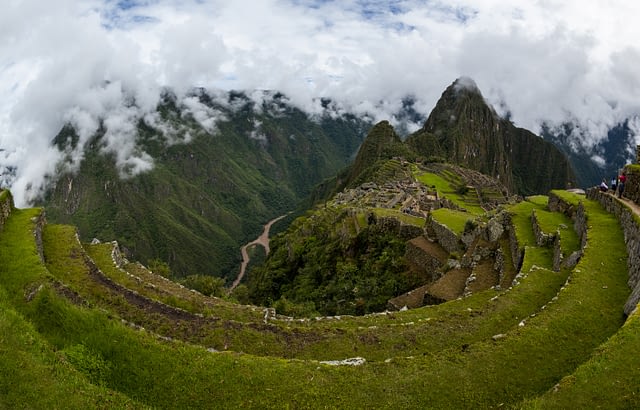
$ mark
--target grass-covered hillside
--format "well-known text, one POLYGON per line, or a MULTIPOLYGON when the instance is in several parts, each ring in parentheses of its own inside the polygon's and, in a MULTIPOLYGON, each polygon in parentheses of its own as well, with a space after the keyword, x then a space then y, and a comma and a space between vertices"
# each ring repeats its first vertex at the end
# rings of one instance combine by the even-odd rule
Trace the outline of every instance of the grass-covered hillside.
MULTIPOLYGON (((119 258, 118 248, 111 243, 91 245, 80 242, 72 226, 45 224, 41 209, 12 209, 0 230, 0 408, 525 408, 634 408, 640 405, 638 391, 640 332, 636 313, 625 319, 622 309, 628 294, 624 238, 618 222, 597 203, 576 195, 558 191, 552 193, 589 222, 575 227, 569 216, 547 209, 547 197, 537 197, 490 211, 508 213, 518 249, 523 250, 522 261, 509 285, 493 286, 444 303, 395 312, 307 319, 286 318, 266 309, 199 295, 150 272, 142 266, 119 258), (543 232, 563 232, 565 252, 580 248, 578 230, 586 228, 586 243, 577 265, 555 269, 549 245, 538 245, 531 218, 534 212, 543 232)), ((365 219, 388 217, 394 210, 382 208, 371 215, 351 214, 351 227, 360 226, 365 219)), ((414 170, 417 176, 437 180, 428 170, 414 170)), ((438 218, 446 224, 446 214, 438 218)))

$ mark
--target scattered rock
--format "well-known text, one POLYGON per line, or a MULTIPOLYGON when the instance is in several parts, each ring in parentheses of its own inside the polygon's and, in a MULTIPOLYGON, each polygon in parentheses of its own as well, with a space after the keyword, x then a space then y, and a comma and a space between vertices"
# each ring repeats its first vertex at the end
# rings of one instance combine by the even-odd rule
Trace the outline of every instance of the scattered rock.
POLYGON ((349 358, 342 360, 322 361, 319 363, 335 366, 359 366, 365 364, 366 361, 367 360, 361 357, 356 357, 354 358, 349 358))

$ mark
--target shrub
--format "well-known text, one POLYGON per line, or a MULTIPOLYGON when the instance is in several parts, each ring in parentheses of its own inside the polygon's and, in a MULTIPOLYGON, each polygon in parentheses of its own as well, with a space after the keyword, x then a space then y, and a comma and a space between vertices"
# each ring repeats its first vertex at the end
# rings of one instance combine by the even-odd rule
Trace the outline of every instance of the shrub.
POLYGON ((470 219, 466 220, 464 227, 464 231, 463 231, 465 234, 473 232, 477 227, 479 225, 473 220, 470 219))
POLYGON ((105 360, 99 353, 94 353, 82 344, 77 344, 68 348, 63 351, 66 359, 79 371, 85 374, 93 384, 104 385, 110 374, 111 370, 111 366, 109 362, 105 360))
POLYGON ((184 286, 197 291, 207 296, 223 297, 224 291, 224 279, 207 275, 189 275, 181 281, 184 286))

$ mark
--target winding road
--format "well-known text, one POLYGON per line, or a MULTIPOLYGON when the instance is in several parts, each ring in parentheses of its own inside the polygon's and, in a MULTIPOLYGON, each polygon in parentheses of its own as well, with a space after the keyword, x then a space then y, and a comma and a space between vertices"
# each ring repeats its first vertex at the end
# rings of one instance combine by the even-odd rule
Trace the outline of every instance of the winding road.
POLYGON ((266 224, 262 233, 258 238, 242 246, 241 250, 242 260, 239 274, 232 284, 228 291, 229 292, 233 291, 238 286, 245 274, 246 268, 250 260, 250 257, 248 253, 248 249, 250 246, 261 245, 265 250, 265 254, 268 255, 270 251, 269 242, 269 234, 271 226, 276 222, 282 219, 290 214, 290 212, 273 219, 266 224))

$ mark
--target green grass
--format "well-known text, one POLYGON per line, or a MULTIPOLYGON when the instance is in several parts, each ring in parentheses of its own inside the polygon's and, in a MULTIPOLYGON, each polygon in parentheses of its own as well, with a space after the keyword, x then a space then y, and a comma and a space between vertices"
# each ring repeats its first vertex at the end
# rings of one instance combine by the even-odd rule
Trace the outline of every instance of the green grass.
POLYGON ((607 341, 596 349, 595 354, 572 374, 565 377, 558 383, 558 388, 549 391, 541 397, 524 402, 522 407, 530 409, 554 409, 606 407, 612 409, 628 409, 640 407, 640 385, 637 381, 640 377, 640 357, 637 353, 640 342, 640 317, 636 313, 628 318, 623 327, 607 341))
POLYGON ((113 244, 105 243, 106 244, 84 245, 87 253, 97 265, 103 273, 116 282, 147 297, 187 311, 193 313, 219 317, 244 322, 261 320, 263 316, 262 309, 238 305, 218 298, 208 297, 190 290, 151 272, 144 267, 137 263, 129 263, 121 270, 114 265, 111 255, 113 244))
POLYGON ((9 218, 0 237, 0 407, 10 408, 26 406, 30 408, 57 408, 63 404, 67 408, 95 408, 99 407, 138 408, 142 405, 108 388, 92 385, 83 374, 75 370, 41 333, 43 319, 38 314, 39 302, 45 294, 50 294, 49 280, 50 276, 39 260, 33 239, 33 219, 41 213, 40 209, 19 210, 15 209, 9 218), (30 302, 26 296, 35 297, 30 302))
POLYGON ((40 262, 33 237, 34 224, 32 220, 41 214, 42 209, 30 209, 24 210, 14 209, 7 221, 0 236, 0 276, 1 284, 7 292, 12 302, 19 304, 24 304, 24 294, 38 287, 43 281, 47 274, 46 270, 40 262), (17 276, 15 272, 21 273, 17 276))
POLYGON ((464 231, 467 221, 475 221, 475 216, 467 212, 464 212, 443 208, 435 210, 430 213, 434 220, 446 226, 451 230, 458 235, 461 235, 464 231))
POLYGON ((580 202, 582 202, 585 198, 584 196, 575 194, 564 190, 552 190, 551 193, 559 198, 563 201, 571 205, 578 206, 580 202))
POLYGON ((391 217, 395 218, 399 220, 403 223, 408 225, 412 225, 420 227, 424 227, 427 221, 423 218, 407 214, 396 209, 380 208, 376 208, 372 211, 379 217, 391 217))
MULTIPOLYGON (((64 225, 47 225, 43 236, 45 247, 45 255, 49 271, 60 281, 76 292, 93 306, 107 310, 121 318, 162 336, 221 350, 229 349, 267 355, 284 355, 288 349, 285 340, 278 340, 275 334, 261 332, 252 324, 263 315, 256 314, 261 310, 253 311, 254 321, 248 326, 234 319, 222 319, 217 315, 218 309, 211 307, 202 311, 200 316, 189 314, 176 317, 158 310, 158 306, 154 302, 157 298, 132 302, 121 292, 112 290, 90 277, 89 269, 82 256, 84 251, 75 237, 75 228, 64 225), (260 343, 255 342, 260 338, 260 343)), ((180 308, 188 303, 193 310, 197 308, 196 298, 187 299, 178 297, 175 293, 164 297, 159 301, 180 308)), ((240 313, 248 310, 240 306, 235 306, 238 316, 243 317, 240 313)), ((103 262, 110 271, 113 265, 103 262)), ((230 316, 231 310, 226 309, 226 316, 230 316)), ((137 292, 143 295, 149 291, 137 292)), ((221 308, 219 313, 225 313, 221 308)), ((156 291, 153 296, 158 296, 156 291)))
POLYGON ((64 353, 57 351, 47 342, 33 325, 7 303, 6 291, 0 289, 0 342, 0 408, 16 408, 20 407, 31 408, 86 408, 142 408, 141 403, 136 402, 122 394, 103 386, 94 385, 86 375, 76 370, 67 360, 64 353))
POLYGON ((560 234, 562 251, 564 255, 568 255, 579 249, 580 245, 579 237, 573 228, 571 219, 567 216, 560 213, 537 209, 536 212, 538 223, 543 232, 547 234, 554 235, 558 232, 560 234))
MULTIPOLYGON (((133 330, 121 324, 112 306, 78 307, 61 297, 48 286, 49 274, 39 261, 33 243, 31 216, 38 212, 19 212, 9 218, 10 241, 0 235, 0 279, 5 292, 0 292, 0 327, 10 333, 0 332, 0 346, 22 347, 31 362, 44 347, 47 357, 66 357, 59 364, 67 369, 54 372, 63 393, 79 377, 82 393, 78 407, 97 407, 81 397, 97 400, 102 392, 117 400, 113 407, 142 404, 164 408, 217 406, 259 408, 481 408, 518 405, 523 399, 542 395, 540 404, 561 407, 564 403, 545 393, 564 377, 563 389, 589 388, 590 381, 602 382, 622 371, 621 380, 631 382, 638 369, 624 370, 623 361, 602 363, 613 352, 636 352, 623 344, 638 333, 634 327, 624 334, 622 307, 628 295, 624 240, 618 223, 598 205, 589 201, 584 204, 589 218, 588 244, 584 256, 573 271, 554 272, 544 269, 531 269, 518 286, 503 292, 488 291, 435 307, 427 307, 406 312, 354 318, 274 324, 258 332, 225 328, 226 336, 234 344, 236 336, 246 338, 245 345, 265 343, 263 350, 282 344, 299 353, 298 361, 236 353, 211 353, 200 347, 179 342, 163 343, 151 333, 133 330), (358 367, 333 367, 317 363, 323 351, 333 355, 364 356, 368 363, 358 367), (36 284, 45 284, 30 302, 25 302, 24 291, 36 284), (29 334, 42 342, 29 351, 29 334), (271 345, 269 334, 283 340, 271 345), (28 342, 7 341, 15 336, 28 342), (491 338, 499 331, 503 336, 495 341, 491 338), (558 291, 570 273, 571 280, 558 291)), ((63 228, 54 227, 45 236, 45 253, 56 277, 78 291, 87 292, 77 278, 81 269, 73 256, 78 245, 63 228)), ((62 394, 52 393, 51 399, 27 396, 29 407, 60 407, 62 394)), ((616 403, 635 403, 631 388, 616 403)), ((0 350, 0 356, 12 370, 20 366, 0 350)), ((45 377, 26 366, 24 376, 45 377)), ((8 396, 7 407, 15 407, 17 396, 8 396)), ((10 386, 10 378, 3 376, 0 386, 10 386)), ((592 403, 599 403, 593 389, 592 403)))
POLYGON ((461 183, 460 178, 456 175, 449 172, 445 170, 444 174, 449 176, 448 180, 438 174, 420 171, 416 168, 414 168, 414 177, 423 184, 429 187, 435 186, 440 196, 444 196, 458 206, 475 215, 481 215, 485 214, 485 210, 478 205, 478 199, 475 190, 473 190, 467 195, 460 195, 456 190, 456 186, 451 184, 461 183))
POLYGON ((529 197, 524 201, 520 202, 507 208, 507 211, 511 214, 512 222, 516 228, 516 237, 520 246, 536 246, 536 241, 535 236, 531 227, 531 213, 534 208, 537 211, 543 211, 547 201, 543 201, 542 197, 533 198, 529 197))

